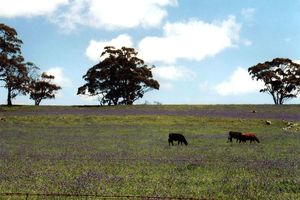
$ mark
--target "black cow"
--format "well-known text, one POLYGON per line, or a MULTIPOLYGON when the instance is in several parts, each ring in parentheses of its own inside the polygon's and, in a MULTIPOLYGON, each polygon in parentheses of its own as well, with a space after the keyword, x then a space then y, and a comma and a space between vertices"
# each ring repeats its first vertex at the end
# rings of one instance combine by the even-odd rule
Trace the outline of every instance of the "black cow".
POLYGON ((178 141, 178 145, 184 143, 186 145, 188 145, 188 143, 184 136, 182 134, 176 133, 171 133, 170 132, 169 137, 168 141, 170 146, 170 144, 174 145, 173 142, 174 141, 178 141))
POLYGON ((232 142, 232 139, 235 138, 236 139, 236 143, 240 138, 241 133, 242 134, 241 132, 229 131, 229 134, 227 142, 229 141, 232 142))

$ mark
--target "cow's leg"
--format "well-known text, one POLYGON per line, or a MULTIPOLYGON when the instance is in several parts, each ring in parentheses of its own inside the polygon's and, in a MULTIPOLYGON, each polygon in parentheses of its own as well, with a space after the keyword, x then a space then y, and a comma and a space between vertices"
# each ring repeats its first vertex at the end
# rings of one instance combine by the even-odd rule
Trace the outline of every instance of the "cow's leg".
POLYGON ((229 136, 227 142, 232 142, 232 137, 229 136))

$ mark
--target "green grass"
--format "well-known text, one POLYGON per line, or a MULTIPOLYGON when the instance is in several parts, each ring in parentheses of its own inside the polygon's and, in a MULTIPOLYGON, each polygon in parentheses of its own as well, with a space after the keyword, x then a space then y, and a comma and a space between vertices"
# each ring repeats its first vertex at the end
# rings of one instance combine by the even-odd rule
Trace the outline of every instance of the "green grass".
MULTIPOLYGON (((234 104, 230 105, 145 105, 123 106, 115 106, 109 107, 109 110, 156 110, 179 111, 199 110, 212 111, 216 110, 220 111, 224 111, 228 110, 233 111, 244 111, 248 112, 254 110, 263 113, 271 112, 274 113, 290 114, 295 113, 299 113, 300 106, 299 104, 283 105, 245 105, 234 104)), ((77 105, 71 106, 38 106, 18 105, 11 107, 2 105, 0 108, 5 111, 9 112, 18 111, 38 111, 53 110, 53 109, 57 111, 62 110, 86 110, 84 109, 92 110, 96 109, 101 110, 107 110, 107 107, 97 106, 75 106, 77 105)))
MULTIPOLYGON (((41 193, 70 193, 110 195, 127 195, 187 197, 221 199, 300 199, 300 133, 282 131, 287 123, 280 120, 272 120, 272 126, 266 126, 263 119, 243 119, 218 117, 173 116, 157 115, 129 115, 121 116, 79 115, 58 115, 25 116, 11 115, 0 121, 0 193, 8 192, 41 193), (262 143, 256 144, 226 143, 228 130, 233 130, 256 133, 262 143), (189 146, 169 146, 167 142, 169 132, 183 132, 189 142, 189 146)), ((165 109, 205 109, 205 106, 166 106, 165 109)), ((239 109, 250 110, 251 106, 231 106, 239 109)), ((270 106, 261 106, 261 110, 277 110, 270 106)), ((222 106, 207 106, 206 109, 222 109, 222 106)), ((151 109, 156 107, 142 105, 142 109, 151 109)), ((53 109, 73 109, 57 107, 53 109)), ((32 106, 25 109, 34 110, 32 106)), ((15 107, 13 110, 24 109, 15 107)), ((129 107, 120 109, 134 109, 129 107)))

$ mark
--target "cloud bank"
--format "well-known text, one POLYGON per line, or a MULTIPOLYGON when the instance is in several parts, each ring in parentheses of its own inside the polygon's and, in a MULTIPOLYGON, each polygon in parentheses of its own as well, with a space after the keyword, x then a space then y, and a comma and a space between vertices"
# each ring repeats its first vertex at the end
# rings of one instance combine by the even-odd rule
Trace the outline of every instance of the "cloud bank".
POLYGON ((94 28, 100 28, 110 30, 124 28, 132 28, 140 26, 145 27, 155 27, 161 24, 163 19, 168 15, 166 7, 171 6, 177 6, 177 0, 117 0, 48 0, 0 0, 0 17, 9 18, 22 17, 46 16, 49 20, 57 24, 64 29, 69 30, 73 30, 79 25, 88 26, 94 28))
POLYGON ((109 41, 102 40, 102 41, 91 40, 87 48, 85 53, 88 58, 93 61, 100 61, 100 56, 103 51, 105 46, 113 46, 117 48, 120 48, 124 46, 128 47, 132 47, 133 45, 132 39, 129 35, 125 34, 123 34, 109 41))
POLYGON ((263 82, 259 81, 253 80, 246 69, 239 67, 238 67, 229 78, 229 80, 227 80, 215 86, 215 90, 218 94, 223 96, 234 95, 239 95, 248 93, 257 92, 264 87, 264 86, 263 82))
POLYGON ((132 28, 140 26, 145 27, 155 27, 161 24, 162 20, 167 16, 166 6, 177 6, 177 0, 125 0, 108 0, 110 1, 102 0, 74 0, 69 3, 68 8, 63 12, 59 12, 55 17, 51 18, 63 28, 71 30, 75 28, 79 25, 83 25, 88 26, 94 28, 101 28, 109 30, 124 28, 132 28))
POLYGON ((55 68, 51 68, 46 71, 46 74, 51 75, 53 75, 55 77, 53 81, 56 84, 62 87, 62 88, 67 87, 73 86, 72 85, 72 81, 64 74, 63 69, 64 68, 58 67, 53 67, 55 68))
POLYGON ((240 26, 236 21, 235 16, 231 16, 221 22, 209 23, 199 20, 195 20, 193 19, 187 22, 166 23, 163 28, 164 32, 162 37, 146 37, 139 43, 138 47, 143 58, 148 61, 158 61, 166 63, 174 63, 179 59, 186 59, 200 61, 209 56, 213 56, 225 49, 234 46, 239 39, 240 26))
POLYGON ((157 67, 152 69, 153 75, 159 79, 170 80, 168 81, 186 80, 191 80, 195 78, 195 73, 187 68, 183 67, 169 66, 164 66, 160 67, 157 67))
MULTIPOLYGON (((187 22, 166 23, 163 28, 163 37, 151 36, 145 37, 137 44, 137 48, 140 57, 141 57, 147 62, 161 62, 167 64, 174 64, 180 59, 200 61, 209 56, 214 56, 227 48, 235 47, 239 41, 240 43, 240 31, 241 25, 237 23, 234 16, 229 16, 227 19, 220 22, 209 23, 198 20, 190 20, 187 22)), ((86 55, 93 61, 98 60, 104 46, 110 45, 118 47, 125 46, 133 47, 134 45, 130 36, 126 34, 123 34, 109 41, 101 41, 91 40, 89 45, 86 51, 86 55)), ((247 41, 247 45, 251 45, 251 41, 247 41)))
POLYGON ((57 10, 59 6, 70 4, 68 0, 50 0, 52 1, 46 0, 0 0, 0 17, 10 18, 21 17, 32 17, 37 16, 48 15, 52 13, 57 10))

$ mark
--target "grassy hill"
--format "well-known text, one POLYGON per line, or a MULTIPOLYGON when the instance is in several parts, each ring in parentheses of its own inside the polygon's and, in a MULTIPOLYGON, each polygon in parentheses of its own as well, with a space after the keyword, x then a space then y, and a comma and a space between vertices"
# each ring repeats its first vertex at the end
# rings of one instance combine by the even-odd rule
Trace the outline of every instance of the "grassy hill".
MULTIPOLYGON (((300 123, 299 111, 300 105, 275 106, 271 105, 206 105, 200 106, 179 105, 175 106, 132 106, 110 107, 50 106, 33 107, 33 106, 0 107, 0 193, 14 192, 21 193, 46 193, 130 196, 174 197, 218 199, 299 199, 300 193, 300 144, 300 134, 297 123, 300 123), (255 133, 260 140, 260 144, 227 143, 227 136, 229 130, 255 133), (184 134, 189 142, 189 146, 168 146, 168 132, 180 132, 184 134), (271 120, 273 125, 266 125, 265 120, 271 120)), ((46 199, 45 195, 39 199, 46 199)))

